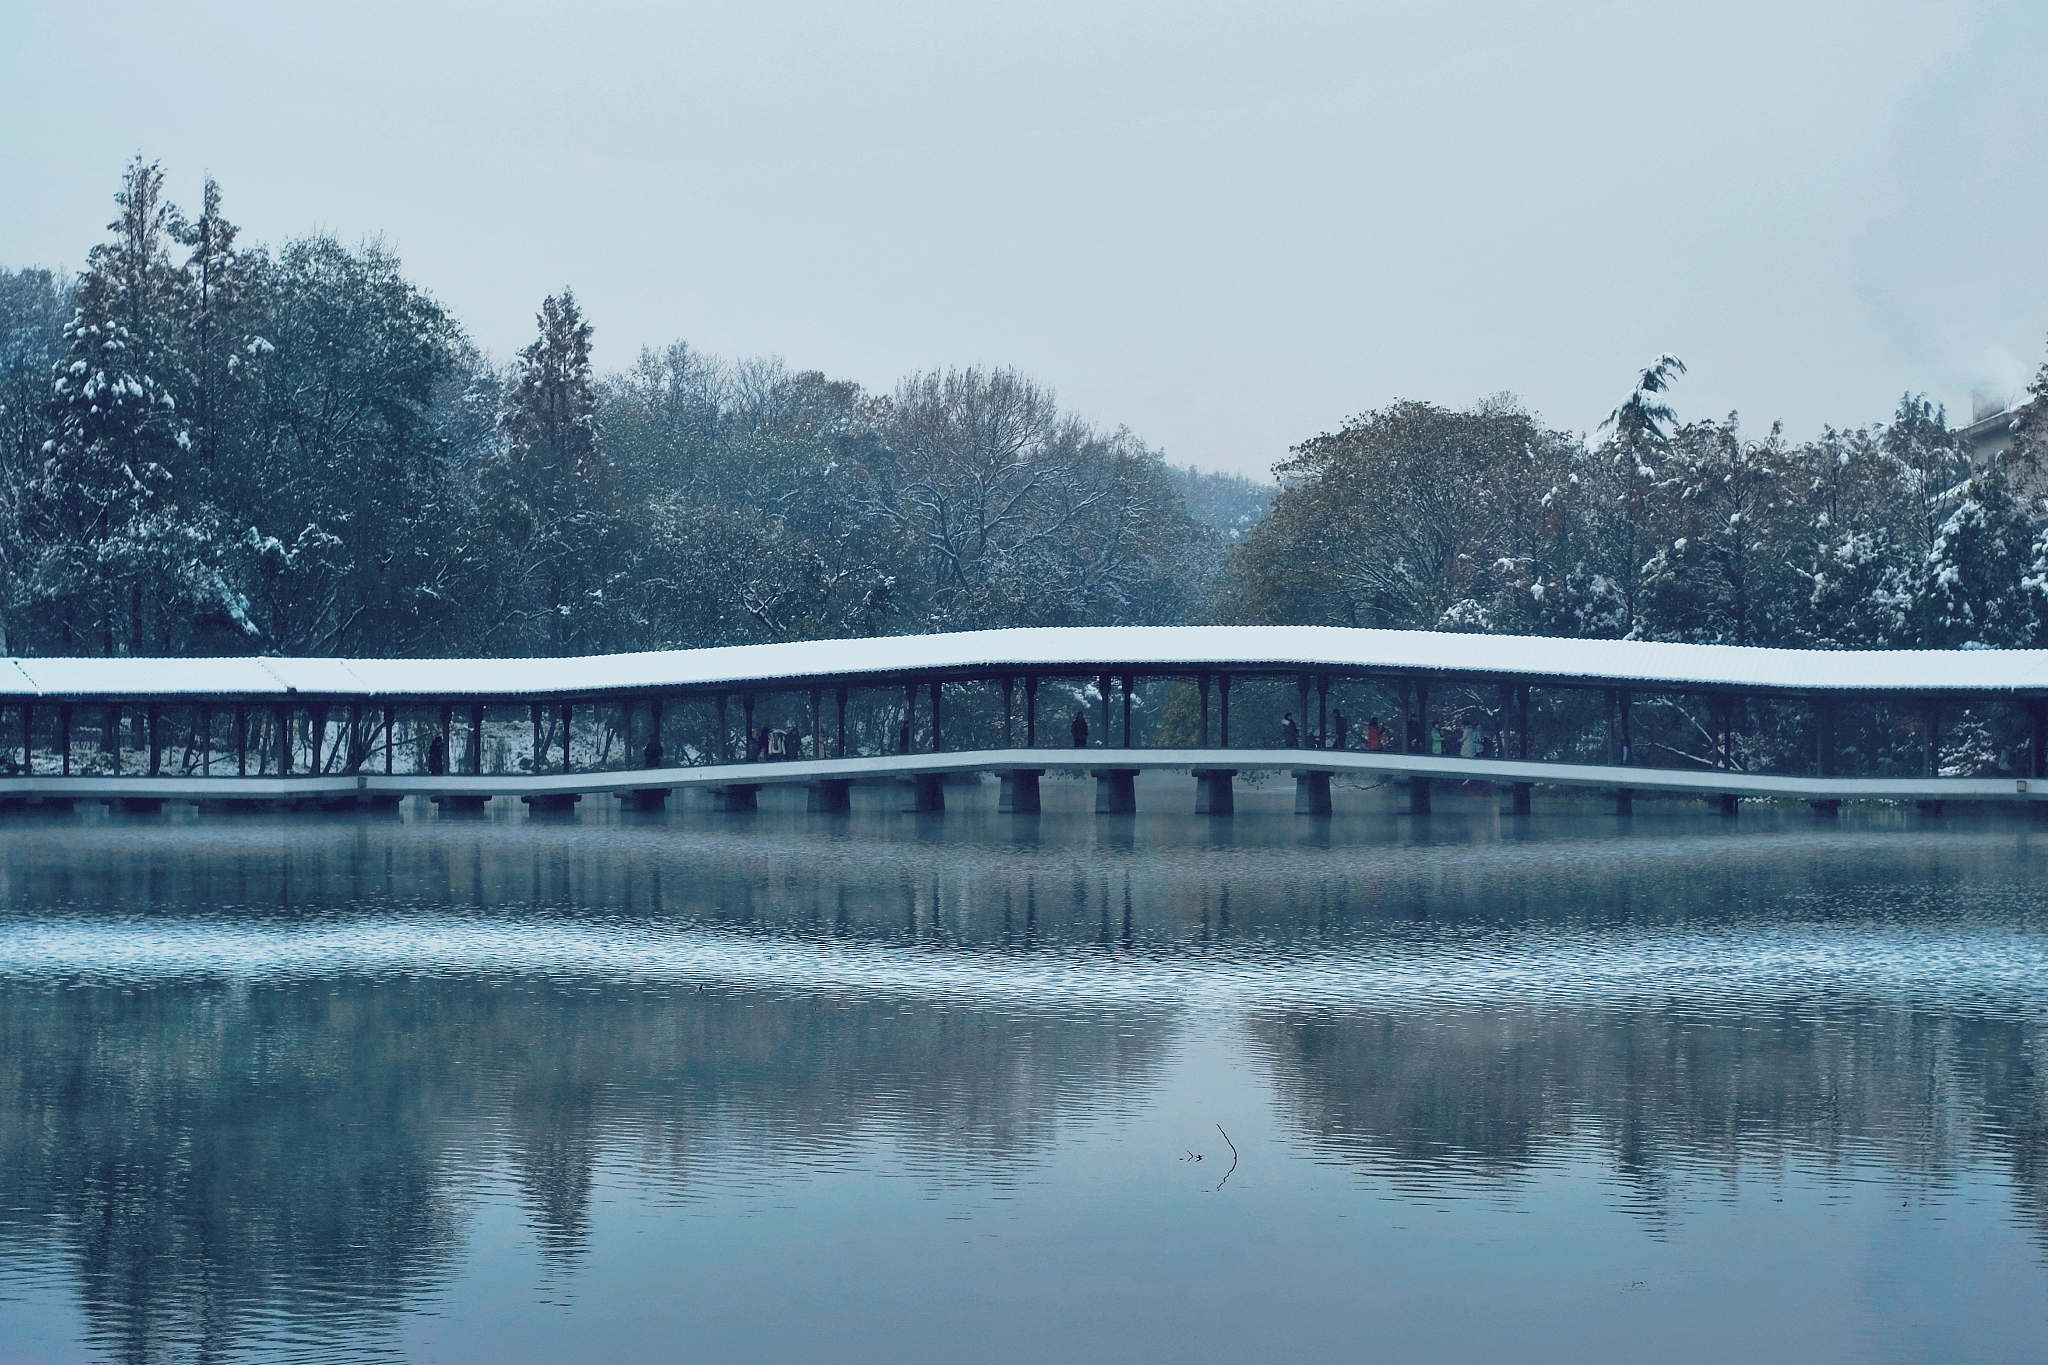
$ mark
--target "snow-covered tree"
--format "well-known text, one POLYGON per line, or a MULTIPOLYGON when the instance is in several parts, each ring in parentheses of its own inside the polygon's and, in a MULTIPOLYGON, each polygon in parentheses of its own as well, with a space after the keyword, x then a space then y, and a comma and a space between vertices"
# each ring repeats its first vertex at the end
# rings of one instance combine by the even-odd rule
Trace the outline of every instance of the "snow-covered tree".
POLYGON ((173 212, 162 196, 163 171, 138 159, 124 176, 111 240, 94 248, 76 292, 76 306, 53 387, 53 434, 29 495, 35 595, 60 618, 72 648, 93 653, 127 652, 153 644, 146 613, 187 547, 178 531, 179 512, 172 503, 178 473, 190 466, 191 423, 177 402, 188 378, 175 333, 183 276, 170 254, 167 230, 173 212))
POLYGON ((1920 620, 1920 643, 1933 647, 2032 648, 2041 637, 2041 619, 2025 580, 2036 573, 2039 553, 2035 524, 2002 471, 1995 467, 1970 478, 1957 504, 1939 529, 1921 570, 1915 606, 1920 620))

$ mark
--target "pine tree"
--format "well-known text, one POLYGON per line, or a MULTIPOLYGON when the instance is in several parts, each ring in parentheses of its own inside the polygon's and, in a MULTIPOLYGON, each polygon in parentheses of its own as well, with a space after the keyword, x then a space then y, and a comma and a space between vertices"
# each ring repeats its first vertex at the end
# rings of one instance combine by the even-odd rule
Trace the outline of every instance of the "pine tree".
POLYGON ((2026 580, 2037 571, 2038 545, 2034 526, 2001 467, 1994 466, 1970 478, 1959 503, 1940 528, 1921 572, 1916 605, 1924 644, 1933 647, 2021 648, 2035 645, 2040 628, 2026 580))
POLYGON ((1671 444, 1667 427, 1676 422, 1675 413, 1662 396, 1687 369, 1677 357, 1666 352, 1642 372, 1633 391, 1601 424, 1611 434, 1601 450, 1607 457, 1605 473, 1613 480, 1599 530, 1607 573, 1599 576, 1626 601, 1631 639, 1646 627, 1638 588, 1657 537, 1651 527, 1659 461, 1671 444))
POLYGON ((511 569, 517 581, 531 584, 546 650, 558 654, 603 648, 609 613, 605 582, 625 572, 624 524, 616 514, 616 475, 603 443, 590 358, 591 325, 582 317, 571 290, 543 301, 537 340, 519 352, 514 383, 506 399, 509 487, 499 500, 497 520, 515 546, 511 569))
POLYGON ((590 357, 591 325, 582 317, 572 291, 565 289, 560 296, 545 299, 538 318, 540 337, 518 353, 517 376, 507 400, 506 426, 512 447, 515 472, 521 491, 535 509, 561 515, 606 505, 616 480, 602 440, 590 357))
POLYGON ((273 347, 253 329, 258 320, 258 293, 252 287, 252 264, 234 247, 238 229, 222 215, 220 186, 209 176, 204 183, 202 212, 195 222, 174 214, 169 231, 174 240, 190 249, 183 270, 179 332, 192 388, 189 406, 196 466, 209 482, 221 478, 222 445, 236 421, 243 419, 258 362, 273 347))
POLYGON ((92 249, 53 390, 53 438, 34 493, 40 591, 63 605, 74 646, 116 653, 139 643, 147 581, 162 570, 161 553, 171 542, 159 520, 190 446, 190 425, 177 403, 185 378, 173 331, 183 276, 165 247, 172 211, 162 198, 162 170, 136 159, 115 199, 121 211, 109 226, 115 238, 92 249))

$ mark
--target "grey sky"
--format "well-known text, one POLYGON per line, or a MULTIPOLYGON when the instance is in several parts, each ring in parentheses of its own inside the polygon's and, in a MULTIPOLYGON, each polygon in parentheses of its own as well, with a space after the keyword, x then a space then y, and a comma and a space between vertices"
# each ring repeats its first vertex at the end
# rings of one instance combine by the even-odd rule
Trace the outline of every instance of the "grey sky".
POLYGON ((464 5, 421 0, 325 6, 106 2, 90 14, 24 5, 0 42, 0 265, 77 267, 107 221, 120 169, 136 151, 165 163, 174 200, 191 205, 210 171, 249 242, 325 229, 349 241, 380 234, 496 355, 525 343, 541 296, 572 284, 596 324, 601 366, 677 338, 726 355, 770 353, 878 388, 917 368, 1017 364, 1094 422, 1128 425, 1175 460, 1260 473, 1292 443, 1396 397, 1464 404, 1503 389, 1572 430, 1593 427, 1659 350, 1693 367, 1674 397, 1682 415, 1783 419, 1793 435, 1888 417, 1903 390, 1926 390, 1965 418, 1973 386, 2019 391, 2045 356, 2048 279, 2037 254, 2045 183, 2032 162, 2048 139, 2048 7, 2037 0, 1747 0, 1651 5, 1578 0, 1222 5, 1035 3, 464 5))

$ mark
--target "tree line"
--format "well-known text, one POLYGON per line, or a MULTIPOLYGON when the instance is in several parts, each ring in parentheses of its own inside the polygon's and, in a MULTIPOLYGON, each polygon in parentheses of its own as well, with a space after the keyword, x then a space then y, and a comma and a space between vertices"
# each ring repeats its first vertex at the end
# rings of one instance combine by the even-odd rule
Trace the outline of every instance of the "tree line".
POLYGON ((75 279, 45 270, 0 271, 0 653, 27 654, 277 654, 523 656, 1031 625, 1298 623, 1816 647, 2028 646, 2048 641, 2048 367, 2013 414, 2010 452, 1979 463, 1941 409, 1909 393, 1890 419, 1797 442, 1726 419, 1680 422, 1668 400, 1685 367, 1668 355, 1647 367, 1592 440, 1550 427, 1506 394, 1464 409, 1397 401, 1299 444, 1275 470, 1280 486, 1172 466, 1129 431, 1089 425, 1016 370, 967 368, 913 375, 883 393, 767 359, 728 361, 677 341, 610 375, 593 369, 590 325, 569 290, 542 302, 534 342, 499 365, 384 247, 315 236, 244 248, 211 180, 195 217, 165 200, 161 167, 138 160, 123 175, 114 221, 75 279))
POLYGON ((1508 397, 1460 411, 1422 402, 1394 403, 1299 445, 1276 470, 1283 485, 1268 516, 1239 550, 1219 613, 1237 620, 1818 648, 2034 647, 2048 642, 2048 501, 2042 498, 2048 433, 2048 366, 2012 414, 2010 451, 1979 462, 1941 409, 1909 393, 1890 421, 1790 442, 1776 425, 1761 437, 1745 434, 1738 419, 1678 422, 1666 398, 1685 366, 1667 354, 1647 368, 1592 441, 1548 428, 1508 397))
POLYGON ((108 236, 75 279, 42 269, 0 274, 0 653, 530 656, 1022 625, 1165 623, 1198 618, 1213 596, 1228 545, 1259 519, 1268 490, 1249 480, 1173 468, 1128 430, 1102 430, 1061 409, 1050 389, 1013 370, 968 368, 911 376, 885 394, 767 360, 728 362, 678 343, 607 376, 591 365, 592 328, 569 290, 543 301, 534 343, 496 365, 384 247, 307 236, 274 249, 242 246, 212 181, 192 217, 165 200, 161 167, 138 160, 124 174, 108 236))

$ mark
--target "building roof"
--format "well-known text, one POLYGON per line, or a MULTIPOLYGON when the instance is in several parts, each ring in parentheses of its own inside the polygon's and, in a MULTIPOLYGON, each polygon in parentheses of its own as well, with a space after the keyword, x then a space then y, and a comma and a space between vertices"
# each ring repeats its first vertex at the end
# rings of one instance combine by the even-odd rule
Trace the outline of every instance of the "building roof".
POLYGON ((19 697, 281 697, 292 693, 389 699, 496 698, 660 691, 740 685, 791 686, 888 679, 929 672, 1087 674, 1116 669, 1158 676, 1210 671, 1254 673, 1319 672, 1412 674, 1483 681, 1636 686, 1649 690, 1717 689, 1761 692, 1868 691, 2048 694, 2048 650, 1830 651, 1322 627, 1189 626, 1040 628, 738 646, 569 658, 486 659, 146 658, 29 658, 8 660, 0 673, 0 695, 19 697))

